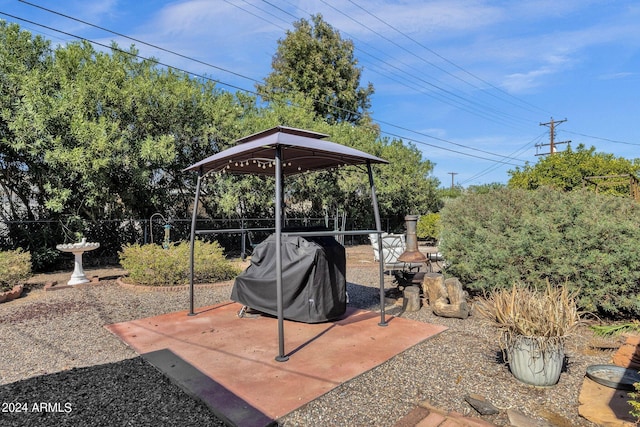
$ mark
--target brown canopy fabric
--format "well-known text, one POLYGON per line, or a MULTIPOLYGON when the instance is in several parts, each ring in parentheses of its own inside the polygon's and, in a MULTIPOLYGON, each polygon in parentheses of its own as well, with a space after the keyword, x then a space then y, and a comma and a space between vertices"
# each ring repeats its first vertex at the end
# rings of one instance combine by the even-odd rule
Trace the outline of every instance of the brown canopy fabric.
MULTIPOLYGON (((275 206, 282 206, 282 176, 333 168, 349 165, 367 165, 372 201, 377 230, 350 231, 343 234, 367 234, 373 232, 382 232, 371 164, 387 164, 387 161, 367 153, 333 142, 322 140, 326 135, 306 130, 279 126, 239 139, 234 146, 191 165, 184 170, 198 172, 198 178, 192 216, 191 233, 190 276, 190 308, 189 315, 194 315, 194 244, 196 232, 196 221, 202 178, 207 172, 219 172, 241 174, 271 175, 275 177, 275 206)), ((281 243, 282 239, 282 209, 275 209, 276 282, 279 342, 279 354, 275 360, 285 362, 289 357, 284 350, 281 243)), ((381 316, 380 326, 386 326, 384 307, 384 292, 383 263, 380 263, 380 294, 381 316)), ((288 233, 288 235, 308 235, 312 232, 288 233)), ((337 234, 337 232, 313 232, 313 236, 324 233, 337 234)), ((380 253, 382 239, 378 239, 380 253)))
POLYGON ((279 126, 238 140, 236 145, 190 166, 186 170, 202 171, 204 173, 211 171, 224 171, 229 173, 242 174, 275 175, 275 155, 276 147, 282 147, 282 172, 283 176, 349 165, 365 164, 369 162, 387 164, 387 161, 364 152, 336 143, 322 140, 326 135, 310 131, 279 126))

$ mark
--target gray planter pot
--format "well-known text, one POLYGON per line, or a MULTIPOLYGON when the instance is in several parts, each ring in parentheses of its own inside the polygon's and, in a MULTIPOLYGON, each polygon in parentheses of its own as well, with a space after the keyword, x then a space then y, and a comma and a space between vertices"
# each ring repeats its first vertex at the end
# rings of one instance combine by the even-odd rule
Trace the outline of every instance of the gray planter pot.
POLYGON ((564 359, 564 340, 560 338, 555 338, 546 340, 541 337, 537 337, 515 336, 508 344, 506 350, 507 361, 511 372, 517 379, 527 384, 538 386, 549 386, 554 385, 558 382, 563 365, 564 359))

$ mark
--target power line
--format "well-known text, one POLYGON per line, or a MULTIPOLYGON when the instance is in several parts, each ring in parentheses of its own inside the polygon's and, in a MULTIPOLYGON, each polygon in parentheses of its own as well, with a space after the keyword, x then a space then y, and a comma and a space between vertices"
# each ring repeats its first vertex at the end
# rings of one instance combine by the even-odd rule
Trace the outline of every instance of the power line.
POLYGON ((4 12, 0 11, 0 14, 44 28, 53 31, 84 41, 113 50, 144 60, 151 61, 155 63, 184 73, 188 75, 193 75, 203 79, 224 85, 232 88, 258 96, 257 93, 219 80, 196 73, 187 71, 187 70, 164 63, 157 60, 148 58, 113 46, 109 46, 103 43, 87 39, 83 37, 39 23, 4 12))
MULTIPOLYGON (((481 78, 436 52, 410 36, 391 25, 384 20, 369 11, 353 1, 354 0, 347 0, 352 4, 388 27, 429 52, 459 70, 503 94, 518 101, 523 104, 530 106, 541 112, 545 112, 545 110, 510 94, 502 89, 481 78)), ((430 62, 425 60, 429 64, 451 76, 472 86, 473 87, 484 91, 492 96, 496 96, 490 93, 466 80, 465 80, 430 62)), ((513 105, 517 105, 512 102, 506 101, 513 105)))
MULTIPOLYGON (((505 165, 512 165, 505 162, 499 161, 480 172, 461 182, 460 181, 460 186, 465 184, 481 177, 495 170, 496 169, 505 165)), ((531 147, 531 144, 537 145, 537 141, 547 134, 544 132, 539 135, 531 140, 509 155, 508 158, 514 158, 522 153, 531 147)))
MULTIPOLYGON (((477 108, 473 108, 473 105, 469 106, 451 99, 447 94, 451 95, 455 98, 460 98, 461 100, 470 104, 476 104, 480 107, 482 107, 482 105, 475 102, 469 101, 449 91, 442 89, 442 91, 446 93, 444 95, 437 92, 430 92, 421 87, 414 87, 407 83, 394 78, 393 75, 386 75, 379 71, 373 69, 369 71, 379 74, 406 87, 419 93, 433 98, 437 100, 460 110, 465 111, 480 118, 509 126, 511 126, 510 122, 506 121, 493 113, 485 109, 477 108)), ((428 85, 434 86, 432 84, 416 76, 417 80, 422 80, 428 85)), ((391 67, 400 71, 401 69, 391 64, 387 64, 391 67)))
MULTIPOLYGON (((320 0, 321 2, 337 12, 386 41, 416 58, 456 79, 468 84, 477 89, 481 89, 480 88, 457 76, 429 61, 412 51, 402 46, 379 32, 374 30, 362 22, 341 11, 335 7, 330 5, 324 0, 320 0)), ((429 86, 441 91, 449 95, 460 99, 471 104, 475 104, 481 107, 488 108, 495 110, 494 106, 486 105, 484 106, 475 101, 467 99, 449 90, 443 88, 441 84, 439 85, 429 82, 419 77, 411 76, 423 82, 429 86)), ((502 112, 505 116, 514 117, 513 115, 502 112)), ((375 15, 366 12, 378 19, 375 15)), ((385 21, 379 20, 387 25, 385 21)))
POLYGON ((560 131, 562 132, 577 135, 589 138, 596 139, 609 142, 620 144, 636 146, 640 146, 640 143, 634 143, 617 140, 606 138, 589 135, 573 131, 563 130, 560 131))
MULTIPOLYGON (((388 131, 380 130, 381 134, 402 139, 404 141, 437 149, 457 154, 482 160, 485 160, 493 162, 499 162, 499 160, 489 158, 452 149, 445 148, 437 145, 428 143, 420 140, 402 135, 396 134, 388 131)), ((488 153, 488 154, 501 158, 509 160, 504 156, 498 154, 492 153, 488 153)), ((441 141, 446 142, 452 144, 461 145, 439 138, 437 138, 441 141)), ((477 151, 479 150, 464 146, 463 147, 477 151)), ((503 162, 505 164, 509 164, 515 166, 520 166, 510 163, 503 162)), ((424 134, 426 136, 432 138, 436 138, 432 136, 424 134)), ((419 132, 408 130, 414 133, 418 133, 419 132)), ((394 125, 390 125, 394 127, 399 127, 394 125)), ((400 128, 406 130, 405 128, 400 128)))
MULTIPOLYGON (((19 0, 20 2, 56 15, 78 22, 127 39, 180 57, 221 71, 258 83, 260 83, 260 81, 232 71, 179 53, 154 44, 149 43, 100 26, 65 14, 30 2, 25 0, 19 0)), ((69 35, 73 37, 80 38, 80 37, 62 32, 61 33, 69 35)), ((23 19, 15 17, 15 18, 23 20, 23 19)), ((9 16, 11 15, 5 14, 5 15, 9 16)))
MULTIPOLYGON (((445 86, 452 87, 429 75, 438 85, 425 79, 424 72, 404 62, 400 59, 394 58, 392 63, 373 54, 358 45, 354 45, 356 50, 396 71, 401 79, 408 82, 414 80, 418 82, 418 88, 413 87, 394 78, 390 78, 389 75, 371 68, 369 70, 376 72, 418 93, 432 97, 439 101, 487 120, 511 126, 509 120, 525 123, 531 123, 531 120, 522 118, 506 112, 500 111, 491 104, 483 104, 453 92, 454 88, 445 90, 445 86), (401 65, 411 70, 415 70, 416 74, 412 74, 402 69, 397 64, 401 65), (420 86, 420 82, 434 89, 433 93, 420 86), (499 117, 501 114, 505 119, 499 117)), ((400 49, 407 51, 413 56, 435 67, 440 68, 423 58, 401 46, 347 14, 323 1, 325 5, 362 27, 393 44, 400 49)), ((352 35, 337 28, 351 39, 357 42, 385 55, 380 49, 365 42, 352 35)), ((262 1, 298 20, 300 18, 264 0, 262 1)), ((300 8, 296 5, 285 0, 289 5, 313 17, 313 14, 300 8)), ((447 73, 446 69, 441 71, 447 73)))

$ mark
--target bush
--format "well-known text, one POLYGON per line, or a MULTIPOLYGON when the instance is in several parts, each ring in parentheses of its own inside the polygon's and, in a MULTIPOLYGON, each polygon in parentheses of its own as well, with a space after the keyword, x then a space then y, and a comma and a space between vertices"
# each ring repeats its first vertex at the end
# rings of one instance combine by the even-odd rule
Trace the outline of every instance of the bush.
POLYGON ((631 398, 628 402, 632 409, 630 412, 631 415, 637 418, 640 423, 640 383, 635 383, 633 384, 635 392, 627 394, 631 398))
POLYGON ((22 281, 31 276, 31 256, 29 252, 26 252, 21 249, 17 249, 12 251, 0 251, 0 293, 11 289, 22 281))
POLYGON ((421 215, 418 220, 417 225, 416 233, 418 238, 422 239, 426 239, 435 242, 437 242, 439 238, 441 229, 440 214, 436 213, 430 213, 425 215, 421 215))
MULTIPOLYGON (((163 286, 184 285, 189 283, 189 260, 190 246, 188 242, 182 242, 178 244, 174 244, 167 249, 155 244, 141 245, 136 244, 125 246, 120 254, 120 262, 123 268, 128 271, 130 280, 137 284, 152 286, 163 286)), ((194 257, 194 283, 211 283, 232 278, 239 274, 239 269, 224 257, 222 247, 216 242, 208 243, 196 240, 195 244, 194 257)))
POLYGON ((638 244, 640 240, 640 205, 631 199, 578 190, 567 193, 544 188, 533 191, 510 189, 495 190, 487 194, 471 194, 451 201, 440 211, 443 229, 440 249, 449 264, 447 272, 457 277, 472 290, 485 291, 521 283, 542 289, 547 279, 555 285, 567 284, 580 290, 578 304, 582 310, 599 313, 609 318, 637 318, 640 314, 640 250, 638 244))

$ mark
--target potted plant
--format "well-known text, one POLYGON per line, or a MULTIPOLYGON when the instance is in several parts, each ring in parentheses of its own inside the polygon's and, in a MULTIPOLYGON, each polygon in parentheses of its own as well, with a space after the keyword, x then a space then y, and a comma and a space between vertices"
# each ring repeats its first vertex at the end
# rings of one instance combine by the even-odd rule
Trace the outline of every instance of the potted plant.
POLYGON ((477 304, 477 312, 482 316, 492 321, 501 331, 501 346, 511 372, 519 380, 525 383, 538 386, 550 386, 558 382, 564 361, 564 347, 567 336, 579 325, 580 317, 577 308, 575 292, 571 292, 564 286, 554 287, 547 281, 545 290, 541 291, 522 285, 515 285, 510 289, 498 289, 477 304))

